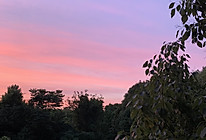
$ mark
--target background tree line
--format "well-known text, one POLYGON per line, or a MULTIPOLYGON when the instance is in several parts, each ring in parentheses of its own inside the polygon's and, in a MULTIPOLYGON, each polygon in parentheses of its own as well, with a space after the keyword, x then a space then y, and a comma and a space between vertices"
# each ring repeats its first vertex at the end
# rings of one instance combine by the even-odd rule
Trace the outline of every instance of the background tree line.
POLYGON ((61 90, 52 91, 48 91, 45 89, 33 89, 29 90, 31 94, 29 101, 23 100, 23 96, 20 87, 17 85, 12 85, 8 87, 8 88, 6 93, 1 97, 0 104, 0 138, 5 139, 9 138, 13 140, 44 140, 48 139, 59 140, 94 140, 98 139, 107 140, 114 139, 118 132, 122 130, 129 133, 130 123, 131 125, 130 112, 128 108, 127 110, 125 103, 121 104, 107 105, 104 109, 103 104, 103 97, 96 95, 90 95, 87 90, 83 92, 75 92, 72 97, 67 99, 67 105, 63 105, 63 98, 64 96, 61 90))

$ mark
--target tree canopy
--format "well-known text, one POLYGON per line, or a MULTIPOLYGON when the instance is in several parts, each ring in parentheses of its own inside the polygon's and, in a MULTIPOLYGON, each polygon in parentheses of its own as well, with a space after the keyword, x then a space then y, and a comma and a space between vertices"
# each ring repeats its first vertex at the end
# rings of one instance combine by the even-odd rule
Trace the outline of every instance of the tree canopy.
POLYGON ((31 99, 29 100, 29 104, 42 109, 47 108, 52 108, 61 107, 63 104, 63 99, 64 95, 62 94, 62 90, 50 91, 45 90, 47 89, 31 89, 29 90, 31 93, 31 99))
POLYGON ((21 90, 18 85, 13 85, 9 87, 8 86, 7 93, 6 91, 5 95, 2 95, 2 99, 0 103, 3 105, 11 106, 18 105, 22 104, 23 102, 23 96, 21 90))
MULTIPOLYGON (((188 64, 188 60, 190 59, 190 55, 185 53, 186 45, 185 47, 185 42, 190 36, 193 43, 200 47, 205 47, 206 29, 206 0, 181 0, 179 1, 170 3, 169 7, 171 10, 171 17, 173 17, 177 11, 180 15, 183 26, 179 35, 180 30, 177 31, 177 41, 174 42, 164 43, 161 48, 160 53, 144 63, 142 67, 146 68, 145 73, 146 75, 150 76, 150 80, 145 83, 143 90, 138 92, 130 99, 129 103, 132 107, 131 116, 133 123, 130 129, 130 135, 123 138, 126 139, 197 139, 204 138, 206 134, 206 128, 205 111, 206 107, 205 100, 206 91, 205 80, 200 77, 204 76, 204 67, 202 72, 190 72, 188 64)), ((121 136, 121 132, 117 137, 117 140, 121 136)))

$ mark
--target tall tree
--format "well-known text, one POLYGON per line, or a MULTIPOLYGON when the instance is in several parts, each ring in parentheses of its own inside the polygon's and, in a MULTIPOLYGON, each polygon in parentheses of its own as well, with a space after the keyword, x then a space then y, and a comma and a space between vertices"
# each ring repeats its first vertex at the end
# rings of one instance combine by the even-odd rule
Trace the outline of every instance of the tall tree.
POLYGON ((74 123, 78 130, 82 131, 89 132, 99 133, 100 125, 103 118, 103 98, 96 95, 88 95, 86 90, 85 93, 81 92, 75 92, 75 94, 73 96, 72 100, 68 100, 69 104, 69 108, 70 108, 73 110, 74 114, 74 123))
POLYGON ((196 43, 198 47, 203 47, 206 45, 205 41, 206 37, 206 0, 180 0, 177 2, 173 2, 168 6, 171 10, 171 17, 174 17, 176 11, 179 11, 183 26, 183 28, 179 36, 179 29, 176 36, 180 38, 175 42, 170 42, 166 44, 163 44, 159 55, 155 55, 152 59, 144 63, 143 67, 146 68, 145 74, 151 76, 149 82, 145 84, 145 90, 136 94, 131 101, 133 108, 131 114, 133 121, 131 128, 131 135, 124 138, 141 139, 197 139, 205 137, 206 133, 205 108, 206 110, 205 97, 206 93, 205 92, 206 89, 205 84, 200 84, 199 79, 194 74, 189 72, 189 67, 187 62, 190 57, 188 54, 185 54, 185 42, 191 35, 192 43, 196 43))
POLYGON ((23 102, 23 96, 21 90, 18 85, 11 85, 13 86, 9 86, 6 93, 4 94, 6 95, 2 95, 2 99, 0 103, 3 105, 12 106, 17 105, 21 105, 23 102))
POLYGON ((4 96, 3 94, 2 96, 2 100, 0 102, 0 137, 4 136, 8 136, 12 139, 17 139, 17 135, 23 128, 27 121, 27 117, 29 114, 28 108, 26 104, 24 103, 22 94, 21 90, 18 85, 13 85, 9 87, 8 88, 8 89, 4 96))

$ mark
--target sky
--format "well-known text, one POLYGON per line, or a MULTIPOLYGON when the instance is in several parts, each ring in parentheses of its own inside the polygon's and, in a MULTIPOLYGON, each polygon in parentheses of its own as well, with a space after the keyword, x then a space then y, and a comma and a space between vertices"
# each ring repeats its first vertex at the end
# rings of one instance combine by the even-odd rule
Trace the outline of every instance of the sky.
MULTIPOLYGON (((132 0, 128 1, 122 0, 46 0, 17 0, 13 1, 7 0, 1 0, 0 5, 0 94, 4 94, 8 86, 15 84, 20 86, 24 94, 25 99, 29 99, 29 89, 34 88, 44 88, 50 90, 61 89, 66 96, 72 96, 74 91, 83 91, 87 89, 89 93, 100 94, 104 97, 105 104, 114 103, 120 103, 130 87, 141 80, 149 79, 145 75, 142 66, 143 63, 154 55, 158 53, 164 41, 170 42, 175 40, 175 35, 178 25, 181 25, 179 17, 175 15, 175 18, 171 19, 168 7, 170 0, 149 0, 145 1, 141 0, 132 0)), ((192 57, 189 64, 192 71, 200 69, 205 65, 206 55, 206 50, 188 44, 187 51, 192 57)))

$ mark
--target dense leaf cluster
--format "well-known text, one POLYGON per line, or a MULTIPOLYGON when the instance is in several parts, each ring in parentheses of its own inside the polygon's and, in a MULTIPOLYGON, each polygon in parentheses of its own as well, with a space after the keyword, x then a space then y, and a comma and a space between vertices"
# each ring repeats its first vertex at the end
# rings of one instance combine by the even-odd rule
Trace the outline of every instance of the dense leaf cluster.
POLYGON ((191 35, 191 42, 202 48, 203 47, 205 47, 206 43, 206 1, 204 0, 180 0, 177 2, 172 2, 169 6, 169 7, 171 10, 171 17, 175 17, 174 16, 177 12, 180 15, 183 26, 179 26, 181 27, 177 32, 176 36, 177 38, 180 33, 180 38, 183 44, 191 35))

